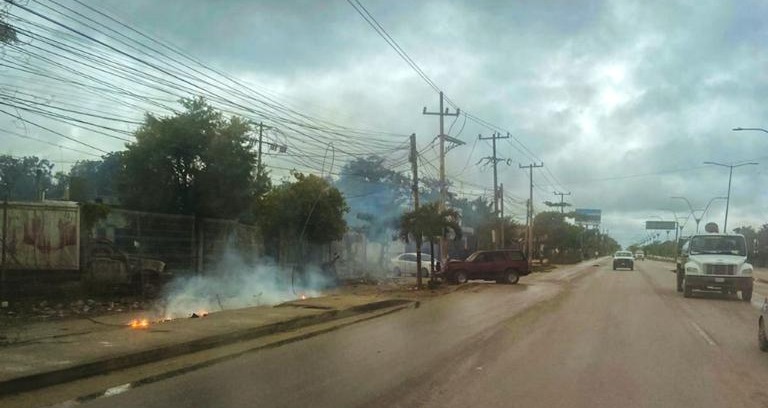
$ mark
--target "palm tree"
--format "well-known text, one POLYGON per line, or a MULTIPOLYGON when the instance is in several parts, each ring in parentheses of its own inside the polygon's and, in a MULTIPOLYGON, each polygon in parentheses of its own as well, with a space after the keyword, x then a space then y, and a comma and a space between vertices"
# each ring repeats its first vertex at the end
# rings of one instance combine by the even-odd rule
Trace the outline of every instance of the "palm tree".
POLYGON ((417 257, 417 285, 420 290, 422 286, 421 247, 425 237, 429 240, 431 248, 434 249, 434 244, 435 238, 446 235, 448 230, 452 230, 456 239, 461 238, 461 228, 458 222, 460 215, 456 210, 450 209, 439 210, 438 203, 430 203, 412 211, 404 213, 401 217, 398 228, 400 239, 407 243, 411 239, 415 240, 417 257))

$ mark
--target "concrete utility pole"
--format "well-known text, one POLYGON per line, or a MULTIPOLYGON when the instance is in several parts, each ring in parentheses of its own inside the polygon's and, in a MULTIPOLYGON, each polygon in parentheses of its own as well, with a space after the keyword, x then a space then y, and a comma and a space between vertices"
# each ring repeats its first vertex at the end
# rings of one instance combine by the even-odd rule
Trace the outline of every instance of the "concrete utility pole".
POLYGON ((500 220, 501 228, 501 232, 500 236, 501 240, 501 249, 504 249, 505 245, 505 230, 504 207, 504 187, 502 182, 499 187, 500 205, 500 211, 501 215, 500 220))
MULTIPOLYGON (((423 115, 435 115, 439 116, 439 142, 440 162, 439 166, 440 176, 440 194, 439 210, 444 211, 447 199, 447 187, 445 179, 445 143, 447 135, 445 135, 444 128, 444 120, 445 116, 458 116, 461 110, 457 109, 455 113, 449 113, 449 109, 444 107, 444 95, 442 91, 439 94, 439 112, 428 112, 426 107, 423 108, 423 115)), ((447 244, 443 233, 440 238, 440 255, 443 261, 447 258, 447 244)), ((445 262, 441 262, 443 266, 445 262)))
MULTIPOLYGON (((418 155, 416 145, 416 136, 415 133, 410 136, 410 155, 409 159, 412 166, 412 173, 413 181, 412 190, 414 201, 414 211, 419 210, 418 163, 418 155)), ((420 290, 422 286, 422 276, 421 272, 422 268, 422 259, 421 246, 417 245, 416 251, 417 273, 417 286, 420 290)), ((420 244, 422 240, 419 239, 416 241, 420 244)))
MULTIPOLYGON (((493 155, 490 159, 492 160, 493 166, 494 201, 493 203, 494 209, 494 215, 498 220, 499 214, 499 192, 497 174, 497 165, 499 160, 496 153, 496 139, 505 139, 509 138, 509 135, 505 136, 501 136, 497 133, 493 133, 491 137, 483 137, 482 135, 478 135, 479 140, 492 140, 492 145, 493 155)), ((495 241, 495 248, 498 249, 499 247, 499 243, 495 241)), ((501 236, 500 232, 497 236, 501 236)), ((502 245, 503 247, 503 240, 502 245)))
POLYGON ((565 193, 563 193, 555 191, 554 194, 560 196, 560 204, 561 214, 564 213, 564 208, 565 204, 564 200, 564 196, 570 196, 571 194, 571 192, 565 193))
POLYGON ((534 163, 525 166, 523 165, 519 165, 520 169, 529 168, 529 198, 528 203, 526 225, 527 223, 526 236, 526 250, 529 266, 531 265, 532 259, 532 238, 533 216, 533 203, 532 199, 533 195, 533 169, 542 167, 544 166, 543 162, 538 165, 534 163))

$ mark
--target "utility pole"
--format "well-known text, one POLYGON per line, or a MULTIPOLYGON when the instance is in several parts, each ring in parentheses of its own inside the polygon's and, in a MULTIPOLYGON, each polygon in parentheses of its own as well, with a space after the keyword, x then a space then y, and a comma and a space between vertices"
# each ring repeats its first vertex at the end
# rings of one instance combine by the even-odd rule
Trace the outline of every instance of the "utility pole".
POLYGON ((544 166, 543 162, 539 164, 534 163, 525 166, 519 165, 520 169, 529 168, 529 198, 528 203, 526 225, 527 223, 526 236, 526 252, 529 266, 529 268, 532 262, 532 248, 533 208, 533 168, 540 168, 544 166))
MULTIPOLYGON (((499 216, 499 193, 497 171, 497 164, 499 160, 496 153, 496 139, 505 139, 509 138, 509 135, 505 136, 501 136, 497 133, 493 133, 491 137, 483 137, 482 135, 478 135, 479 140, 492 140, 492 146, 493 156, 490 158, 493 164, 493 174, 494 196, 494 200, 493 204, 494 208, 494 216, 498 218, 499 216)), ((499 246, 498 242, 495 242, 495 248, 498 250, 499 246)), ((497 234, 497 237, 501 235, 502 234, 497 234)), ((502 243, 503 246, 503 240, 502 243)))
POLYGON ((262 159, 262 151, 263 135, 263 131, 264 127, 263 122, 260 122, 258 126, 259 126, 259 131, 258 150, 258 154, 257 158, 258 164, 257 171, 261 173, 262 159))
MULTIPOLYGON (((423 115, 435 115, 439 116, 439 142, 440 162, 439 166, 440 176, 440 195, 439 210, 444 211, 447 199, 447 187, 445 177, 445 146, 446 136, 444 130, 444 120, 445 116, 454 116, 458 117, 461 111, 457 108, 454 113, 449 113, 449 109, 444 107, 444 95, 442 91, 439 94, 439 112, 428 112, 426 107, 423 108, 423 115)), ((444 234, 441 234, 440 241, 440 255, 443 261, 447 260, 447 247, 444 234)), ((440 263, 444 266, 445 262, 440 263)))
POLYGON ((563 193, 555 191, 554 194, 560 196, 560 202, 561 214, 564 213, 564 207, 565 205, 564 200, 564 196, 570 196, 571 194, 571 192, 565 193, 563 193))
POLYGON ((500 205, 500 210, 501 218, 500 216, 501 232, 500 236, 501 238, 501 249, 504 249, 505 245, 505 230, 504 207, 504 187, 502 182, 499 187, 500 205))
MULTIPOLYGON (((414 211, 419 209, 418 165, 418 155, 416 145, 416 136, 414 132, 410 137, 410 155, 409 159, 412 166, 412 173, 413 181, 412 190, 414 202, 414 211)), ((417 286, 420 290, 422 287, 422 273, 421 275, 422 265, 421 240, 420 238, 416 240, 417 242, 416 254, 417 280, 417 286)))

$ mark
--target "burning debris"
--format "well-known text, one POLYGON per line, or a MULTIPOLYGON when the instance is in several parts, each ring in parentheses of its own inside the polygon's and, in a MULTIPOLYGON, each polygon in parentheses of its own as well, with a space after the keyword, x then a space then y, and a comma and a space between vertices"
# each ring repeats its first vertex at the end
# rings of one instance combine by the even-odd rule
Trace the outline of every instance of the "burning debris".
POLYGON ((191 314, 190 318, 199 318, 206 317, 208 314, 208 312, 204 311, 200 311, 191 314))
POLYGON ((133 329, 146 329, 149 327, 149 323, 148 319, 135 319, 130 322, 129 326, 133 329))

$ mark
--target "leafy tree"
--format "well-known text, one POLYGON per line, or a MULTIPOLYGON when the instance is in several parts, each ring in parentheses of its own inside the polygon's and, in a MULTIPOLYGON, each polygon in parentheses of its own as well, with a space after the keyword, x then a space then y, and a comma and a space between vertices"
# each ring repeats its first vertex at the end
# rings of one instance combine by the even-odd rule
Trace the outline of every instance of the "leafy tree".
POLYGON ((460 218, 458 211, 451 209, 439 210, 439 203, 434 202, 423 206, 417 209, 403 214, 400 219, 399 228, 399 235, 402 241, 409 242, 410 238, 414 240, 417 248, 417 285, 420 290, 422 286, 421 259, 420 252, 425 236, 430 243, 431 247, 434 247, 435 238, 448 235, 449 229, 455 235, 455 239, 460 239, 462 234, 461 228, 458 222, 460 218))
POLYGON ((405 204, 409 201, 411 193, 411 186, 408 178, 384 165, 385 158, 377 156, 370 156, 365 158, 357 158, 345 164, 341 171, 341 175, 335 185, 343 194, 350 208, 346 220, 351 230, 364 234, 368 240, 382 243, 379 263, 383 264, 385 252, 385 244, 391 241, 392 233, 396 227, 396 222, 405 204))
POLYGON ((112 152, 103 156, 101 160, 88 160, 78 161, 71 169, 67 180, 70 190, 70 200, 82 202, 92 201, 97 198, 104 198, 115 197, 117 193, 116 188, 117 181, 121 175, 123 160, 123 152, 112 152))
MULTIPOLYGON (((492 239, 492 231, 498 230, 500 220, 494 214, 491 202, 483 197, 479 197, 472 200, 454 197, 451 201, 451 206, 459 211, 461 215, 462 226, 472 228, 477 238, 477 245, 478 249, 491 249, 494 245, 492 239)), ((510 217, 505 217, 504 222, 504 240, 503 247, 508 247, 516 242, 520 227, 518 223, 510 217)))
POLYGON ((753 227, 749 226, 744 226, 733 229, 735 233, 744 235, 746 242, 747 248, 747 252, 751 257, 755 252, 756 247, 755 245, 758 238, 758 233, 753 227))
POLYGON ((0 155, 0 194, 4 199, 6 194, 10 200, 38 200, 40 192, 48 190, 53 185, 52 170, 54 165, 47 160, 32 156, 18 158, 8 155, 0 155))
POLYGON ((347 226, 344 216, 349 210, 342 194, 325 180, 315 175, 305 175, 301 173, 293 173, 294 182, 286 182, 272 189, 263 199, 262 210, 258 216, 258 220, 272 250, 280 254, 284 243, 305 241, 315 244, 325 244, 342 238, 347 226))
POLYGON ((4 43, 8 44, 17 42, 18 40, 17 33, 16 29, 4 20, 0 14, 0 43, 4 43))
POLYGON ((253 142, 248 134, 251 128, 247 120, 234 116, 226 119, 202 98, 180 100, 186 110, 170 117, 156 117, 147 113, 144 124, 136 133, 137 142, 128 144, 123 156, 123 167, 118 186, 118 193, 121 203, 129 208, 147 211, 179 213, 218 218, 238 218, 249 212, 259 196, 263 194, 264 184, 257 183, 256 154, 252 148, 253 142))

